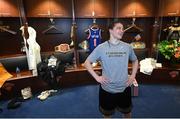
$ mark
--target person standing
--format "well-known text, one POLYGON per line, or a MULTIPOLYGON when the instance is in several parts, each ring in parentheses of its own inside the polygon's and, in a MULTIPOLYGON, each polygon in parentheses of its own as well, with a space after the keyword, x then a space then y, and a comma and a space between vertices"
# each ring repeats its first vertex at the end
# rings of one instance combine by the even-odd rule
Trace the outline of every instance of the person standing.
POLYGON ((126 43, 121 40, 124 33, 123 25, 122 23, 118 21, 113 21, 109 26, 110 39, 99 45, 98 45, 88 57, 84 63, 85 67, 88 71, 95 79, 99 84, 100 82, 99 97, 99 109, 105 118, 110 117, 114 114, 115 110, 116 109, 122 113, 123 113, 123 117, 128 118, 132 117, 131 116, 132 104, 131 93, 131 89, 130 87, 135 79, 138 68, 138 61, 133 49, 128 43, 126 43), (102 68, 102 75, 100 76, 94 71, 92 66, 91 64, 96 61, 100 61, 102 68), (129 59, 132 63, 132 72, 128 77, 128 67, 129 59))

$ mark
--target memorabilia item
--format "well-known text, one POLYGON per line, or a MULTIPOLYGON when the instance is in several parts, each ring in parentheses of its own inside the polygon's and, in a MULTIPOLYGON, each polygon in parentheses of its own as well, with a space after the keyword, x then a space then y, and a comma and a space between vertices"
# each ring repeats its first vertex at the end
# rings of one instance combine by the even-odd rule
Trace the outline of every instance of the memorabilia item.
POLYGON ((88 41, 86 40, 82 42, 79 44, 79 47, 85 50, 87 50, 89 48, 88 41))
POLYGON ((31 88, 29 87, 27 87, 23 89, 22 88, 21 92, 23 99, 28 99, 32 97, 32 95, 31 88))
POLYGON ((63 53, 70 51, 70 49, 69 44, 61 44, 57 46, 55 46, 55 52, 65 52, 63 53))
POLYGON ((98 27, 98 25, 94 23, 87 31, 89 35, 88 36, 87 38, 89 43, 89 50, 92 52, 101 42, 101 38, 102 40, 101 34, 102 30, 98 27))
POLYGON ((151 73, 152 73, 154 68, 156 68, 156 62, 158 61, 153 58, 145 58, 145 59, 140 61, 140 72, 145 73, 143 74, 151 75, 151 73))
POLYGON ((144 42, 141 42, 138 41, 130 43, 134 50, 135 49, 144 49, 146 46, 144 42))

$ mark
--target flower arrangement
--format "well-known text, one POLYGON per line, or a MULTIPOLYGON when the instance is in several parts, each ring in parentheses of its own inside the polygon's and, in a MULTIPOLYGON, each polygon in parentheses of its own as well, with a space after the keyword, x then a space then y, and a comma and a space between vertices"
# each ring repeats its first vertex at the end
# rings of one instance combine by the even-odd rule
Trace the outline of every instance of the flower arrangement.
POLYGON ((157 48, 158 46, 158 49, 160 52, 166 59, 171 60, 173 59, 177 61, 180 61, 180 39, 179 41, 175 40, 164 40, 160 42, 159 41, 157 48))

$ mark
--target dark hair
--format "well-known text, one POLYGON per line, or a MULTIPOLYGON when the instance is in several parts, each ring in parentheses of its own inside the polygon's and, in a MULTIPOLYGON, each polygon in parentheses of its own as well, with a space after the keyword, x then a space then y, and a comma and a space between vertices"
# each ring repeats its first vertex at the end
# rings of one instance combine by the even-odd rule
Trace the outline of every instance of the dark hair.
POLYGON ((114 24, 121 23, 122 25, 122 22, 118 20, 114 20, 109 24, 108 29, 114 29, 112 28, 116 25, 114 24))

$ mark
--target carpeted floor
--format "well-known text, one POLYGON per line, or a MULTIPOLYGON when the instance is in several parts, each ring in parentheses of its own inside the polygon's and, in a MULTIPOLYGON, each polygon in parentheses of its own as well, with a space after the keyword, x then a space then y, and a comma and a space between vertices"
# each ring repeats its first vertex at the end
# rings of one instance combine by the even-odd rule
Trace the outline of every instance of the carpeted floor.
MULTIPOLYGON (((98 85, 86 85, 88 86, 83 86, 71 88, 64 89, 60 91, 55 95, 50 97, 46 100, 45 101, 41 101, 35 96, 31 99, 24 102, 22 104, 19 108, 15 109, 8 110, 7 105, 8 101, 1 101, 1 106, 3 110, 0 114, 1 119, 2 118, 68 118, 75 118, 73 117, 80 118, 95 118, 102 117, 101 114, 98 109, 98 89, 99 91, 98 85)), ((180 117, 180 86, 178 85, 146 85, 143 84, 139 85, 139 96, 137 97, 133 97, 133 105, 134 107, 132 113, 132 117, 142 118, 150 118, 157 117, 155 118, 162 117, 160 118, 171 117, 180 117)), ((113 117, 121 117, 121 113, 118 112, 117 111, 113 117)))

